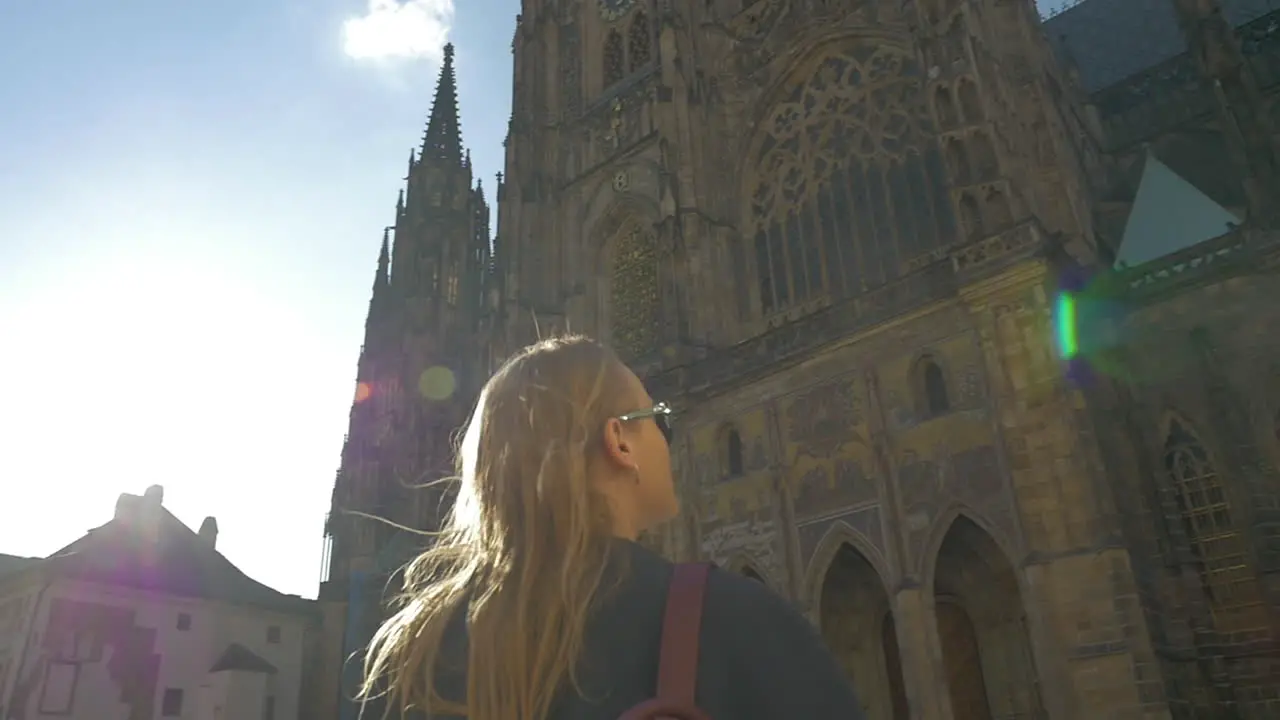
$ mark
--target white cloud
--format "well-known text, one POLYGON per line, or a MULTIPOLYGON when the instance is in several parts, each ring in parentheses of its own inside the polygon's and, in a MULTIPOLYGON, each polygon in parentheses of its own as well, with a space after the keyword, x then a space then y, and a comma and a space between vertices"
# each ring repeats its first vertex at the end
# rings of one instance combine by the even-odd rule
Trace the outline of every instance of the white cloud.
POLYGON ((425 58, 439 62, 454 18, 454 0, 369 0, 365 15, 345 20, 343 27, 343 49, 349 57, 360 59, 425 58))

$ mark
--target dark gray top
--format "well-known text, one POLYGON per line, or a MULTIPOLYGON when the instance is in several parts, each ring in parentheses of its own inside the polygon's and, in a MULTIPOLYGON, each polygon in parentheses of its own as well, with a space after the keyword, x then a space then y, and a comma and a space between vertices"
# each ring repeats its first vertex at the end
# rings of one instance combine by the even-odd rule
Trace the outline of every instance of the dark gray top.
MULTIPOLYGON (((709 575, 701 631, 697 703, 714 720, 863 720, 864 714, 850 682, 823 643, 815 628, 787 601, 754 580, 714 568, 709 575)), ((554 704, 547 720, 616 720, 623 712, 655 695, 662 620, 673 564, 635 543, 618 541, 610 572, 626 574, 613 591, 603 594, 589 623, 579 674, 584 697, 567 688, 554 704)), ((453 658, 445 664, 452 668, 465 667, 465 623, 458 621, 446 641, 453 658)), ((442 674, 441 691, 458 699, 465 690, 464 672, 442 674)))

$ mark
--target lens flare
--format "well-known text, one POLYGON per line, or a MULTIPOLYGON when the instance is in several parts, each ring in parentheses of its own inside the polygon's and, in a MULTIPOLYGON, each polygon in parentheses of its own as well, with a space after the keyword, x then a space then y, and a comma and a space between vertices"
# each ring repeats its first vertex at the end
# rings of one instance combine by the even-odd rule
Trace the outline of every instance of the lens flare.
POLYGON ((1079 352, 1079 345, 1077 321, 1077 307, 1075 297, 1070 293, 1063 292, 1057 297, 1055 317, 1055 327, 1058 350, 1061 358, 1068 360, 1075 358, 1079 352))
POLYGON ((452 396, 456 387, 456 380, 453 372, 448 368, 441 366, 434 366, 426 369, 419 377, 418 388, 422 396, 430 400, 444 400, 452 396))
POLYGON ((371 397, 372 393, 372 389, 369 383, 363 382, 358 382, 356 386, 354 402, 358 404, 365 401, 371 397))

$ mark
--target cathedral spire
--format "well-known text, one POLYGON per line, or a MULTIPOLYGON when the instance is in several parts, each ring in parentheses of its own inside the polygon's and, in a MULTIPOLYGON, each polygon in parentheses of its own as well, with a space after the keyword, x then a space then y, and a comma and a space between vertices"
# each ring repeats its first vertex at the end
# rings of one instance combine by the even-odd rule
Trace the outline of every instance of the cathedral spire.
POLYGON ((450 43, 444 46, 444 59, 437 85, 432 108, 422 146, 419 155, 421 159, 451 160, 461 163, 463 159, 457 95, 457 85, 454 64, 454 46, 450 43))
POLYGON ((374 284, 374 294, 378 293, 380 289, 385 288, 389 283, 389 266, 390 260, 389 247, 390 243, 389 236, 391 228, 389 227, 384 229, 374 284))
POLYGON ((389 306, 390 227, 384 229, 365 327, 365 336, 358 364, 357 378, 361 381, 367 381, 373 371, 373 356, 379 352, 378 340, 384 336, 389 306))

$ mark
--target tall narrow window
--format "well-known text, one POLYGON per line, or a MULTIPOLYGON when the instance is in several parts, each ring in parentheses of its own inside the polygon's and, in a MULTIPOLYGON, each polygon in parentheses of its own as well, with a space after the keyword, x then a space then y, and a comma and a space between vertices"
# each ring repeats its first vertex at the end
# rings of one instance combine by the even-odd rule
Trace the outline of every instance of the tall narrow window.
POLYGON ((610 295, 611 303, 612 337, 614 346, 625 358, 633 359, 646 355, 656 348, 661 320, 660 310, 661 305, 656 237, 636 224, 625 229, 616 240, 612 266, 610 295))
POLYGON ((920 366, 921 380, 927 414, 931 417, 945 413, 950 410, 948 392, 944 375, 938 364, 932 360, 924 360, 920 366))
POLYGON ((446 302, 450 305, 457 305, 459 296, 459 272, 456 262, 449 267, 446 279, 445 294, 446 302))
POLYGON ((161 717, 179 717, 183 714, 184 697, 184 693, 183 689, 175 688, 165 688, 162 698, 161 717))
POLYGON ((730 428, 726 437, 726 467, 729 477, 735 477, 740 476, 744 473, 743 450, 741 437, 737 430, 730 428))
POLYGON ((622 36, 615 30, 611 30, 605 39, 603 59, 603 86, 607 88, 617 83, 623 78, 625 71, 625 51, 622 36))
POLYGON ((652 58, 652 36, 651 27, 646 14, 642 11, 636 13, 630 24, 629 31, 629 71, 634 72, 648 64, 652 58))
POLYGON ((1267 620, 1255 573, 1250 566, 1245 540, 1234 523, 1228 498, 1215 467, 1201 442, 1181 423, 1174 419, 1170 426, 1165 445, 1165 467, 1173 482, 1182 522, 1217 629, 1223 633, 1266 628, 1267 620))

